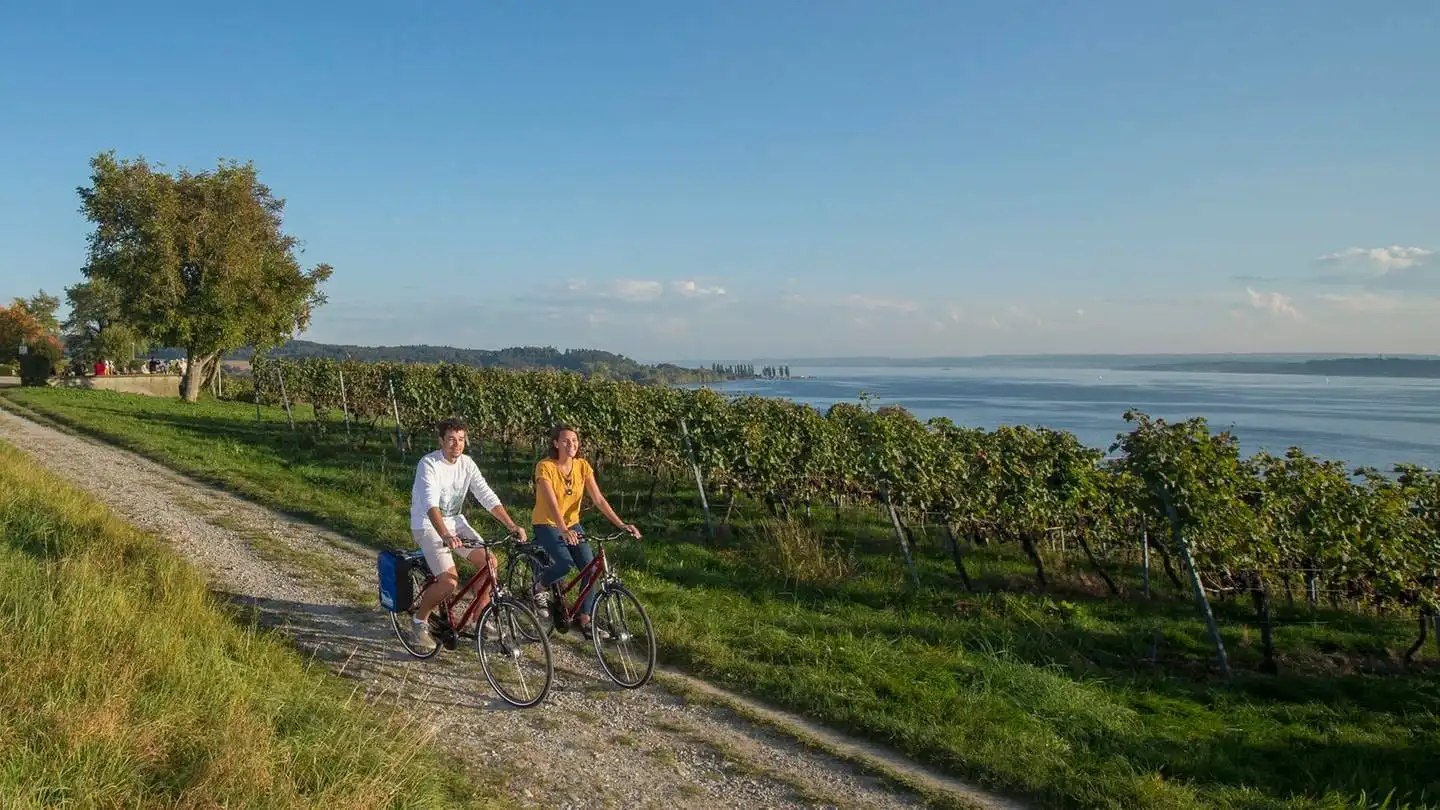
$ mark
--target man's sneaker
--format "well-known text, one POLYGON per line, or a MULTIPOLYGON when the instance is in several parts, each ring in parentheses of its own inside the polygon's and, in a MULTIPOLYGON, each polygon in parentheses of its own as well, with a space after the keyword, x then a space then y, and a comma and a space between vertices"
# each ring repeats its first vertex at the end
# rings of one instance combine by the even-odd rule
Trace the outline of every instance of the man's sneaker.
POLYGON ((423 622, 412 617, 411 632, 411 640, 416 649, 423 650, 428 650, 435 647, 436 643, 429 630, 428 622, 423 622))
POLYGON ((551 594, 548 589, 543 588, 537 583, 532 592, 532 601, 534 605, 535 613, 538 618, 546 618, 550 616, 549 606, 551 599, 551 594))

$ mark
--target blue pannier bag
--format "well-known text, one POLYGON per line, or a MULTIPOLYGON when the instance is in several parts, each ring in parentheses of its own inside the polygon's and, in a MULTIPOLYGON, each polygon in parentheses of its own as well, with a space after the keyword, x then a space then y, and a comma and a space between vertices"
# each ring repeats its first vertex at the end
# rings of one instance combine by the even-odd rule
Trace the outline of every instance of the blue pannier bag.
POLYGON ((413 588, 410 574, 411 562, 403 553, 391 550, 383 550, 377 556, 377 570, 379 585, 379 601, 382 608, 388 612, 402 613, 411 610, 413 598, 413 588))

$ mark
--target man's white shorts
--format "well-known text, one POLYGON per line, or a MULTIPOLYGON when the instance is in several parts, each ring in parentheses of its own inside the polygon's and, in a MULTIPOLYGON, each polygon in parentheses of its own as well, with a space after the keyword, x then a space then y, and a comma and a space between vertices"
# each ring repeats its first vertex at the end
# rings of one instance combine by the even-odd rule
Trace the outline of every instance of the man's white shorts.
MULTIPOLYGON (((421 529, 412 529, 412 537, 423 553, 432 573, 437 576, 444 572, 455 568, 453 555, 457 554, 472 562, 483 559, 484 549, 468 548, 450 549, 428 520, 421 529)), ((453 534, 461 540, 475 541, 482 539, 462 514, 454 517, 453 534)))

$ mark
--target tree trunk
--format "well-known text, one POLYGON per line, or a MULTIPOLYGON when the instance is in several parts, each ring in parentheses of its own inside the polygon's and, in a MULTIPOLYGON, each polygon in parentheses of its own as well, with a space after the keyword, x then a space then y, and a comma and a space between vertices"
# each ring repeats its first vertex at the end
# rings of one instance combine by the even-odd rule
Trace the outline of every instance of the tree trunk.
POLYGON ((974 589, 964 564, 963 552, 953 527, 950 523, 946 522, 945 527, 946 536, 952 555, 954 564, 958 574, 966 590, 973 593, 974 589))
POLYGON ((1147 538, 1151 548, 1159 552, 1161 557, 1163 566, 1168 578, 1177 590, 1184 591, 1184 586, 1179 579, 1174 569, 1168 552, 1162 543, 1160 543, 1152 537, 1147 538))
POLYGON ((206 380, 206 371, 218 356, 218 353, 196 356, 194 349, 187 348, 186 352, 187 358, 186 372, 182 380, 182 398, 188 402, 196 402, 203 385, 206 380))
POLYGON ((1048 582, 1045 571, 1043 560, 1035 543, 1033 533, 1029 531, 1021 531, 1020 536, 1022 547, 1031 560, 1035 568, 1038 582, 1042 590, 1048 588, 1048 582))
POLYGON ((1082 525, 1076 532, 1076 537, 1093 568, 1104 581, 1111 595, 1119 597, 1119 592, 1117 586, 1093 553, 1086 535, 1086 527, 1082 525))
POLYGON ((1257 615, 1261 625, 1264 658, 1261 668, 1262 672, 1269 674, 1277 674, 1278 668, 1275 658, 1270 600, 1268 585, 1262 575, 1256 574, 1251 581, 1251 589, 1257 615))
POLYGON ((1407 667, 1411 666, 1413 657, 1424 645, 1427 639, 1428 632, 1430 621, 1430 617, 1423 612, 1419 616, 1419 637, 1411 647, 1404 653, 1404 665, 1407 667))

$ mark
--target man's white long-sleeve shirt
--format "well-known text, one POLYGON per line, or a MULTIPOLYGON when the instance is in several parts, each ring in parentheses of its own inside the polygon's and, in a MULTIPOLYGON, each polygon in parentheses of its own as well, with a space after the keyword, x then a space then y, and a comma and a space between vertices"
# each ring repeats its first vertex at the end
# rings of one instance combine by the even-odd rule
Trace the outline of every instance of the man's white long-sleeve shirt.
POLYGON ((411 496, 411 529, 416 530, 431 527, 427 510, 438 506, 448 529, 453 532, 455 528, 455 518, 460 515, 467 491, 473 494, 482 506, 488 511, 501 503, 471 457, 462 454, 454 463, 446 462, 443 451, 437 450, 421 458, 417 465, 411 496))

